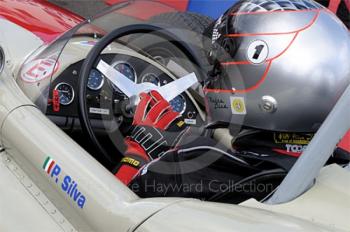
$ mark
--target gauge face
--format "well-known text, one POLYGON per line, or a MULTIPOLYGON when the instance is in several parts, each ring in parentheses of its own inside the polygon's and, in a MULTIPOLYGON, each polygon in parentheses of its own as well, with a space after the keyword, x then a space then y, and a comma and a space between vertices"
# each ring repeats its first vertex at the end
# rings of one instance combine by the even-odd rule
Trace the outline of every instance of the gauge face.
POLYGON ((186 102, 185 98, 181 95, 179 95, 169 102, 174 111, 180 113, 180 114, 184 113, 184 112, 186 108, 186 102))
MULTIPOLYGON (((137 80, 135 69, 129 64, 125 62, 117 62, 113 64, 112 63, 112 67, 124 75, 130 80, 134 82, 136 82, 136 78, 137 80)), ((113 83, 113 88, 118 92, 122 92, 116 87, 113 83)))
POLYGON ((74 99, 74 91, 71 85, 70 85, 66 83, 59 83, 55 88, 59 93, 59 98, 60 104, 65 105, 69 105, 74 99))
POLYGON ((147 73, 149 74, 145 74, 142 78, 142 82, 144 83, 145 82, 151 83, 157 86, 160 86, 160 81, 158 77, 155 74, 151 73, 147 73))
POLYGON ((88 80, 87 87, 92 90, 98 90, 103 86, 104 82, 104 77, 98 70, 94 69, 93 68, 90 72, 88 80))

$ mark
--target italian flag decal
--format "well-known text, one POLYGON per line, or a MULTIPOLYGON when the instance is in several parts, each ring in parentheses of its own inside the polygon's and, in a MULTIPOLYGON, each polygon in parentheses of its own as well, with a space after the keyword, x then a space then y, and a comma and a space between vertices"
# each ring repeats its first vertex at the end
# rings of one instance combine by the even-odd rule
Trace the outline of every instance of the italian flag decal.
POLYGON ((47 158, 44 163, 43 166, 43 168, 45 171, 46 172, 49 174, 51 172, 53 165, 54 167, 55 162, 52 158, 48 157, 47 158))

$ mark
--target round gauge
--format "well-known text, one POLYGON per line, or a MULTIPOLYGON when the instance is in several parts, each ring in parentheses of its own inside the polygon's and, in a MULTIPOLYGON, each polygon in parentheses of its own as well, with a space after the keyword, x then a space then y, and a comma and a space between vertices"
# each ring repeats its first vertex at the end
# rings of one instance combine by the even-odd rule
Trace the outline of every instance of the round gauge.
POLYGON ((174 111, 180 113, 180 114, 184 113, 184 112, 186 108, 186 102, 185 98, 181 95, 179 95, 169 102, 174 111))
MULTIPOLYGON (((129 64, 123 61, 120 61, 113 63, 111 66, 118 71, 124 75, 130 80, 134 82, 136 82, 137 77, 136 74, 135 69, 129 64)), ((115 91, 120 92, 122 92, 113 84, 112 84, 115 91)))
POLYGON ((151 83, 157 86, 160 86, 160 82, 159 78, 154 74, 152 73, 148 73, 146 74, 142 77, 142 81, 143 83, 146 82, 151 83))
POLYGON ((104 82, 104 77, 98 70, 94 69, 93 68, 90 72, 88 80, 87 87, 92 90, 98 90, 103 86, 104 82))
POLYGON ((69 105, 74 99, 74 91, 72 86, 66 83, 62 83, 64 82, 60 83, 54 88, 59 92, 59 100, 60 104, 65 105, 69 105))

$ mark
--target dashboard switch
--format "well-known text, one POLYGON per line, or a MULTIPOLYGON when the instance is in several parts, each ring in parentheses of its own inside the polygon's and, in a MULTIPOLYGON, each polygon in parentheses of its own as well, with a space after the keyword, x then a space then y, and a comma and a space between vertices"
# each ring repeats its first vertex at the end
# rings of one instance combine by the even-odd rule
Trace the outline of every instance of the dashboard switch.
POLYGON ((53 97, 52 101, 53 105, 53 111, 55 112, 59 112, 60 110, 60 104, 59 91, 57 90, 53 90, 53 97))

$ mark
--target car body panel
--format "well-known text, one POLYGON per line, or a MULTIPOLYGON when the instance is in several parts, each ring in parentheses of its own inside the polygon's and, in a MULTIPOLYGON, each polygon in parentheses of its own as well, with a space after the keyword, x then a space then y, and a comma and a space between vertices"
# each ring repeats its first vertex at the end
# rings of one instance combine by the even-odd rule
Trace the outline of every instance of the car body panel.
MULTIPOLYGON (((66 134, 49 120, 22 91, 15 80, 19 67, 29 55, 41 48, 48 42, 58 38, 64 31, 60 30, 54 31, 50 30, 44 37, 37 31, 30 32, 23 21, 16 25, 15 21, 2 18, 0 22, 11 30, 8 37, 1 31, 0 44, 5 50, 7 63, 0 75, 0 146, 6 148, 1 154, 0 173, 1 186, 6 187, 6 194, 0 196, 0 229, 34 231, 42 230, 53 231, 68 231, 72 229, 82 231, 190 231, 198 230, 213 231, 341 231, 345 228, 350 228, 346 219, 348 204, 342 203, 349 198, 348 189, 343 187, 340 181, 349 182, 348 175, 336 169, 326 182, 322 178, 315 186, 301 197, 303 203, 322 205, 320 201, 333 203, 332 208, 345 214, 338 219, 324 220, 325 215, 317 214, 313 211, 301 210, 302 204, 298 203, 298 215, 287 205, 280 208, 272 208, 275 206, 262 206, 255 202, 239 206, 211 203, 191 199, 165 198, 140 199, 126 186, 119 181, 105 168, 66 134), (25 48, 16 47, 23 38, 27 39, 25 48), (43 226, 39 228, 31 224, 45 219, 43 226), (331 201, 330 197, 335 195, 344 201, 331 201), (22 36, 13 41, 12 32, 22 36), (69 221, 64 228, 60 223, 63 219, 69 221), (38 200, 38 196, 43 196, 47 201, 38 200), (26 208, 18 207, 14 210, 15 203, 26 208), (16 221, 16 216, 26 217, 16 221)), ((1 4, 8 4, 5 11, 20 18, 25 10, 25 3, 34 3, 40 6, 51 7, 39 1, 2 1, 1 4), (13 4, 22 4, 22 9, 15 5, 13 9, 20 10, 20 16, 9 7, 13 4)), ((29 18, 33 26, 38 21, 29 18)), ((77 51, 80 55, 87 51, 77 51)))
MULTIPOLYGON (((2 191, 0 201, 0 208, 5 210, 0 210, 0 231, 61 231, 60 227, 53 219, 50 215, 33 197, 30 192, 26 190, 24 186, 30 186, 30 188, 34 188, 33 184, 26 181, 23 175, 21 175, 21 182, 19 179, 19 168, 12 163, 9 165, 10 161, 4 154, 0 154, 0 188, 7 191, 2 191)), ((48 206, 47 198, 43 198, 42 193, 40 197, 48 206)), ((51 208, 51 212, 57 209, 51 208)), ((36 191, 35 194, 41 193, 36 191)))
POLYGON ((3 30, 0 30, 0 43, 4 50, 7 61, 7 65, 14 73, 16 77, 20 67, 27 57, 37 49, 45 43, 41 39, 31 32, 27 30, 22 27, 17 25, 12 22, 2 18, 0 18, 0 28, 3 30), (17 36, 10 36, 15 35, 17 36))
POLYGON ((164 209, 155 215, 143 224, 136 230, 137 232, 160 231, 175 232, 180 231, 185 232, 200 231, 205 232, 209 231, 232 232, 248 232, 252 231, 269 232, 278 232, 282 231, 287 232, 307 231, 310 232, 315 231, 319 232, 324 231, 342 231, 329 227, 313 223, 313 222, 282 214, 277 214, 267 210, 260 210, 252 208, 232 205, 212 203, 204 203, 188 201, 175 204, 164 209))
POLYGON ((259 208, 299 218, 332 228, 338 228, 345 231, 349 231, 350 225, 349 214, 350 216, 350 171, 334 164, 323 168, 314 185, 312 188, 294 200, 287 203, 274 205, 262 204, 253 199, 241 203, 241 205, 255 208, 259 208))
POLYGON ((4 0, 0 2, 0 18, 4 18, 20 26, 33 33, 38 37, 42 39, 46 43, 51 42, 57 38, 65 32, 73 27, 83 21, 83 18, 69 11, 63 9, 57 6, 46 1, 39 0, 23 1, 4 0))

